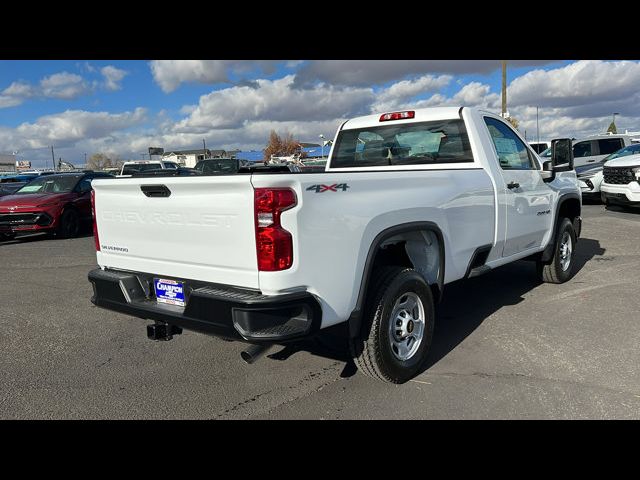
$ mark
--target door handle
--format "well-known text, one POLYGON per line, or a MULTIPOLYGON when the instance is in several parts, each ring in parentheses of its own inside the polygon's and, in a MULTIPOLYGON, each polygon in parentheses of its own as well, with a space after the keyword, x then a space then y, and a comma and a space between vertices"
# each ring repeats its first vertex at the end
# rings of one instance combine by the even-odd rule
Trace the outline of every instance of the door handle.
POLYGON ((146 196, 151 198, 156 197, 168 197, 171 195, 171 191, 164 185, 141 185, 140 188, 141 190, 146 196))
POLYGON ((595 162, 595 159, 591 160, 586 161, 589 163, 591 163, 595 162))
POLYGON ((511 182, 507 184, 507 188, 511 189, 515 189, 520 188, 520 184, 512 181, 513 182, 511 182))

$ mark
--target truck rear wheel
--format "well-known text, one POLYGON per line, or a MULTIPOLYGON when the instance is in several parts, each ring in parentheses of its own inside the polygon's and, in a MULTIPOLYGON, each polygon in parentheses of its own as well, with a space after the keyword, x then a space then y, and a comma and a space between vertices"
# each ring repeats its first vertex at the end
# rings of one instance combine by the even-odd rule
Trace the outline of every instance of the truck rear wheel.
POLYGON ((351 353, 360 371, 369 376, 389 383, 404 383, 418 374, 425 365, 432 341, 434 325, 434 308, 431 290, 421 275, 413 269, 400 267, 385 267, 375 272, 365 314, 361 335, 351 340, 351 353))
POLYGON ((560 224, 557 235, 555 248, 553 257, 549 263, 537 262, 537 273, 542 282, 559 284, 565 282, 572 277, 574 251, 576 243, 576 234, 572 222, 567 218, 563 218, 560 224))

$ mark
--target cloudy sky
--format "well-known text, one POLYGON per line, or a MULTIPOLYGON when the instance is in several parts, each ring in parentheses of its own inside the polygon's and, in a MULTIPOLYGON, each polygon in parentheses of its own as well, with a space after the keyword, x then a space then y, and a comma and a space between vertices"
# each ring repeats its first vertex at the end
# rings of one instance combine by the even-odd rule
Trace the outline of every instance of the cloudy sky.
MULTIPOLYGON (((95 152, 115 153, 124 159, 140 159, 150 146, 172 149, 201 148, 203 138, 209 148, 263 150, 270 131, 291 132, 299 141, 318 142, 318 135, 333 136, 340 123, 349 117, 410 107, 449 105, 479 106, 494 112, 500 112, 500 61, 399 61, 331 61, 325 60, 303 61, 0 61, 0 153, 18 152, 18 159, 31 160, 36 168, 51 162, 51 144, 57 156, 78 165, 95 152)), ((520 123, 520 131, 532 140, 536 138, 536 105, 539 109, 540 139, 605 132, 614 111, 618 130, 640 130, 640 61, 508 61, 508 110, 520 123)))

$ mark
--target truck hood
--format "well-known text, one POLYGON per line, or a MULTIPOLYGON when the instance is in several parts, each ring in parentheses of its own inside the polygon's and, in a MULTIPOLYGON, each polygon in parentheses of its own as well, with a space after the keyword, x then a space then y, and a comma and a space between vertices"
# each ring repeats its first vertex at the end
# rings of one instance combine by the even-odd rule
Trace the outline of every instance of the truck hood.
POLYGON ((0 198, 0 211, 7 211, 10 207, 23 208, 33 208, 39 205, 64 201, 70 194, 68 193, 41 194, 35 193, 33 194, 28 194, 8 195, 0 198))
POLYGON ((605 166, 610 167, 636 167, 636 166, 640 167, 640 153, 635 155, 630 155, 610 160, 605 163, 605 166))

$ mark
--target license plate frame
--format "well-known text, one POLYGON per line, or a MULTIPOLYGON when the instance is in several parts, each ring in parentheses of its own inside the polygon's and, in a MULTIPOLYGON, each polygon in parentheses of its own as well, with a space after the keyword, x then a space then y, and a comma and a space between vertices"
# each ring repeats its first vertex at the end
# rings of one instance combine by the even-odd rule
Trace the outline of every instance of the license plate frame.
POLYGON ((186 303, 185 296, 185 282, 177 280, 158 278, 154 278, 153 281, 155 294, 157 303, 167 304, 176 306, 185 307, 186 303))

